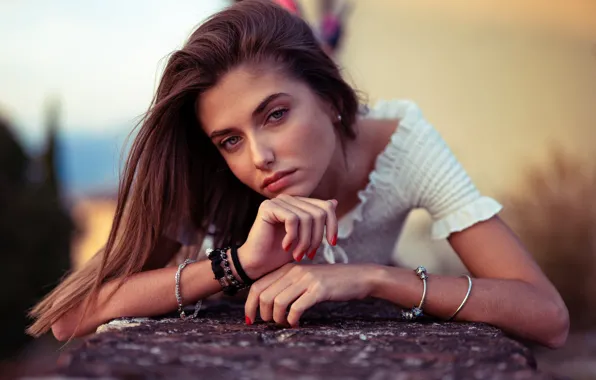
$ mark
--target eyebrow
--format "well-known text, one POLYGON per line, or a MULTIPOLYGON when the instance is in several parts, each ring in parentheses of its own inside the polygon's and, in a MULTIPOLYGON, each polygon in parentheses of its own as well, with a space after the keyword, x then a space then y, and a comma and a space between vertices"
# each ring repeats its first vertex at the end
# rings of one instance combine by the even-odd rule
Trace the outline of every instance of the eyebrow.
POLYGON ((284 93, 275 93, 271 95, 270 95, 263 100, 261 102, 255 109, 252 114, 253 118, 257 116, 264 111, 264 110, 268 105, 269 103, 278 98, 282 96, 289 96, 288 94, 284 93))
MULTIPOLYGON (((276 99, 282 96, 290 96, 286 93, 281 92, 279 93, 275 93, 268 96, 262 100, 252 113, 252 117, 254 118, 263 112, 268 105, 270 103, 276 99)), ((210 138, 213 139, 217 137, 231 133, 234 130, 231 128, 225 128, 227 129, 213 131, 210 135, 210 138)))

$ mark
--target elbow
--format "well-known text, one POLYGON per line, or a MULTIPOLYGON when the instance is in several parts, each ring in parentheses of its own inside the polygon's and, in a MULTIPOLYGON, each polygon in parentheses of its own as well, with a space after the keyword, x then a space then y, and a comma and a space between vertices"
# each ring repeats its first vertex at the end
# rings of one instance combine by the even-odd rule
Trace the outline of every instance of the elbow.
POLYGON ((62 316, 52 324, 51 329, 54 336, 58 341, 66 341, 93 333, 99 324, 97 320, 102 321, 105 320, 95 317, 100 314, 96 314, 93 318, 88 318, 80 319, 80 313, 75 310, 71 310, 62 316))
POLYGON ((58 341, 67 341, 71 339, 80 335, 80 329, 77 330, 78 314, 72 312, 68 312, 63 315, 56 321, 52 324, 51 329, 54 336, 58 341))
POLYGON ((72 329, 60 320, 57 320, 51 327, 52 333, 57 340, 62 342, 68 340, 73 337, 73 333, 72 329))
POLYGON ((560 302, 554 304, 549 313, 549 325, 548 327, 549 333, 543 343, 546 346, 552 349, 557 349, 563 347, 566 343, 570 327, 570 322, 568 310, 564 303, 560 302))

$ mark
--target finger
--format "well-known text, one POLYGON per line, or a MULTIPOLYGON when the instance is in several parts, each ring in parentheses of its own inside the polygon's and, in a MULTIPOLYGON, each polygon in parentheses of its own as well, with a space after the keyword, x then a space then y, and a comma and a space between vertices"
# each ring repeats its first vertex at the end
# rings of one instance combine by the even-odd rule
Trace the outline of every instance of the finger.
POLYGON ((283 199, 287 203, 304 210, 312 216, 313 220, 313 224, 311 236, 311 243, 307 255, 312 260, 316 252, 322 241, 324 233, 327 216, 327 211, 317 205, 304 201, 296 197, 288 197, 283 199))
POLYGON ((285 313, 283 320, 279 321, 274 318, 274 313, 275 305, 278 296, 288 288, 292 287, 294 283, 294 279, 291 274, 285 273, 287 274, 273 283, 265 290, 260 294, 259 301, 259 310, 262 320, 267 321, 271 321, 272 319, 281 324, 285 324, 285 313))
POLYGON ((286 264, 280 268, 266 275, 255 282, 251 287, 245 303, 245 315, 253 324, 256 319, 257 312, 260 302, 260 296, 262 292, 266 290, 269 286, 277 281, 285 275, 294 265, 292 264, 286 264))
POLYGON ((317 295, 310 289, 305 292, 293 303, 287 316, 287 320, 291 327, 298 327, 300 319, 304 312, 310 308, 318 303, 318 299, 317 295))
POLYGON ((273 202, 299 216, 298 238, 298 242, 292 254, 295 259, 299 262, 304 256, 304 255, 310 252, 311 241, 313 222, 313 216, 306 211, 292 204, 285 201, 287 198, 278 198, 272 199, 273 202))
POLYGON ((273 319, 276 323, 284 325, 288 324, 287 315, 288 311, 288 307, 298 299, 302 295, 306 292, 307 288, 302 282, 294 282, 282 291, 274 298, 273 315, 273 319))
POLYGON ((318 199, 301 197, 296 197, 300 200, 317 206, 321 208, 326 211, 327 215, 326 221, 326 225, 327 241, 332 245, 336 245, 338 230, 338 223, 336 213, 337 201, 333 199, 331 200, 322 200, 318 199))
POLYGON ((283 223, 285 228, 286 234, 282 240, 282 247, 285 251, 289 251, 293 243, 297 240, 300 221, 299 216, 289 210, 281 204, 277 203, 272 200, 265 200, 261 206, 264 220, 269 223, 283 223))

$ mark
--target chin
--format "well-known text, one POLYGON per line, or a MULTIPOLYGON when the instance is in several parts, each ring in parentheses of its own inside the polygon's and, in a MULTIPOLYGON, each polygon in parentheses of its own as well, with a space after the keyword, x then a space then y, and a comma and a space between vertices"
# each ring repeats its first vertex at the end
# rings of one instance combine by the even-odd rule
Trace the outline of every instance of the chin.
POLYGON ((283 194, 295 197, 311 197, 313 191, 309 187, 302 184, 295 184, 297 185, 290 186, 286 188, 279 192, 272 194, 265 194, 269 198, 275 198, 275 197, 283 194))
POLYGON ((288 188, 283 191, 284 194, 295 196, 308 198, 312 197, 314 190, 314 186, 310 186, 309 184, 300 184, 302 185, 293 186, 288 188))

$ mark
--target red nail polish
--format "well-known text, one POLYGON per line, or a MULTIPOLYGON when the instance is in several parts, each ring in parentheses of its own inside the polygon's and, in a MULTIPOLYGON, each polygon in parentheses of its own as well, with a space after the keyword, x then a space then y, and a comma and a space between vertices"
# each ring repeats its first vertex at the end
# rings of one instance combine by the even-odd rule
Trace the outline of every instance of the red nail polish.
POLYGON ((314 250, 307 255, 307 257, 311 260, 313 259, 317 251, 316 247, 314 250))
POLYGON ((247 316, 245 316, 245 321, 246 325, 252 325, 252 323, 251 319, 247 316))
POLYGON ((298 262, 302 261, 303 258, 305 254, 305 252, 302 252, 298 257, 296 260, 298 262))
POLYGON ((333 239, 332 237, 331 245, 335 246, 337 243, 337 233, 336 235, 334 235, 333 239))
POLYGON ((290 246, 286 246, 288 247, 283 247, 283 249, 285 252, 289 252, 290 246))

